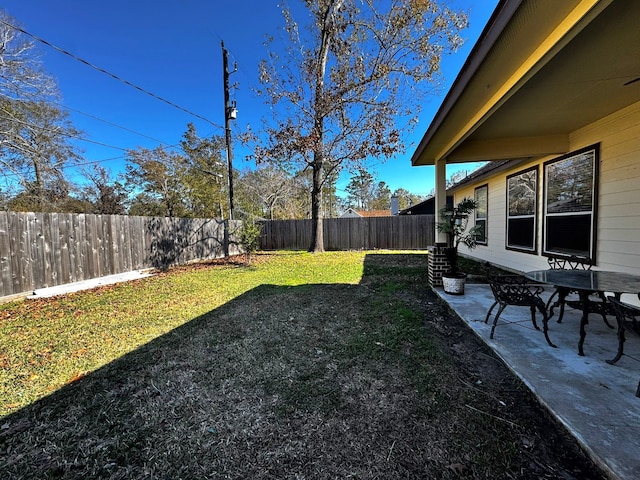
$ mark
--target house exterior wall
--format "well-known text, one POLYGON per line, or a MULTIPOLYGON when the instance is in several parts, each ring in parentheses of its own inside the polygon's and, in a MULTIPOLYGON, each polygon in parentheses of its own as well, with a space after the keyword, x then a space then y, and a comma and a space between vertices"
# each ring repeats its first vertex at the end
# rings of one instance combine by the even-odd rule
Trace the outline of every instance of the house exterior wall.
MULTIPOLYGON (((570 134, 570 150, 574 151, 596 143, 600 143, 600 164, 597 221, 596 269, 611 270, 640 274, 640 101, 570 134)), ((460 246, 461 254, 492 263, 514 270, 523 271, 548 268, 546 257, 541 256, 542 234, 543 162, 560 156, 558 155, 522 164, 492 176, 479 179, 474 183, 454 191, 454 203, 465 197, 474 197, 474 188, 488 183, 488 212, 487 245, 479 245, 473 251, 460 246), (505 249, 506 215, 506 176, 538 165, 537 254, 529 254, 505 249)))
POLYGON ((601 142, 600 148, 601 160, 598 213, 597 261, 599 269, 604 269, 634 273, 640 273, 640 101, 571 135, 571 144, 587 145, 590 140, 597 139, 601 142))

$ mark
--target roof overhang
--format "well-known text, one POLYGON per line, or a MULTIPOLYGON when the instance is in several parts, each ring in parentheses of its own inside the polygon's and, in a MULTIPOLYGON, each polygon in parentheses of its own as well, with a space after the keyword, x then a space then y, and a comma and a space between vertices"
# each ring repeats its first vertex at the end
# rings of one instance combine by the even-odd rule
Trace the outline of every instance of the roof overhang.
POLYGON ((413 165, 432 165, 443 159, 451 163, 506 159, 535 158, 569 152, 569 135, 578 129, 640 100, 640 28, 636 27, 640 14, 640 2, 632 0, 501 0, 411 159, 413 165))

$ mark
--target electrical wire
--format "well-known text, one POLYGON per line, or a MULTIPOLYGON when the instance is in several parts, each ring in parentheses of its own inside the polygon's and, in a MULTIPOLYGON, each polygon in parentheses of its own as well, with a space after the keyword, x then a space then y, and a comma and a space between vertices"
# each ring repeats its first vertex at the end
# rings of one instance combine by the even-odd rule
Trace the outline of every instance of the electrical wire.
MULTIPOLYGON (((86 60, 52 43, 0 18, 0 22, 9 27, 28 36, 41 43, 88 66, 93 69, 139 91, 203 121, 211 125, 216 129, 221 130, 225 130, 222 126, 213 122, 208 119, 147 90, 114 74, 107 70, 97 66, 86 60)), ((158 143, 162 146, 169 148, 173 148, 178 145, 167 145, 167 143, 155 138, 109 121, 88 113, 78 110, 56 102, 52 103, 68 111, 72 111, 115 127, 146 138, 158 143)), ((78 135, 58 132, 69 138, 127 152, 131 150, 102 142, 91 140, 78 135)), ((98 160, 81 162, 63 167, 64 168, 74 168, 125 159, 125 155, 98 160)), ((14 118, 0 117, 27 126, 40 129, 43 131, 56 132, 56 129, 50 129, 41 126, 28 123, 14 118)), ((242 71, 248 77, 245 70, 242 71)), ((238 125, 233 125, 237 129, 238 125)), ((7 176, 13 176, 9 174, 7 176)))
POLYGON ((164 146, 168 146, 168 144, 163 141, 142 133, 138 132, 134 130, 101 118, 91 114, 72 108, 60 103, 56 102, 50 102, 66 110, 74 112, 88 117, 106 124, 123 130, 159 143, 164 146))
MULTIPOLYGON (((81 141, 90 143, 105 147, 128 152, 132 149, 120 147, 97 141, 85 138, 80 136, 58 131, 54 128, 48 128, 38 125, 26 122, 12 117, 0 116, 0 120, 5 120, 21 124, 27 127, 36 128, 44 132, 49 132, 59 134, 63 136, 81 141)), ((80 162, 64 167, 67 168, 73 168, 109 162, 109 161, 122 160, 126 159, 126 156, 117 156, 99 160, 80 162)), ((160 142, 163 147, 170 149, 180 146, 178 144, 170 145, 155 139, 148 137, 155 141, 160 142)), ((17 174, 5 173, 3 176, 20 176, 17 174)))
POLYGON ((29 127, 38 129, 44 132, 49 132, 59 134, 66 137, 71 138, 106 147, 118 150, 125 151, 125 152, 131 150, 129 149, 112 145, 101 142, 96 141, 85 138, 78 135, 74 135, 69 133, 61 132, 57 129, 53 128, 49 128, 34 124, 30 123, 11 117, 4 116, 0 116, 0 120, 5 120, 23 125, 29 127))
POLYGON ((102 68, 97 66, 86 60, 31 33, 0 18, 1 23, 32 38, 37 41, 54 49, 104 74, 141 92, 167 104, 190 115, 202 120, 219 129, 224 130, 222 126, 217 124, 206 118, 174 103, 116 75, 102 68))

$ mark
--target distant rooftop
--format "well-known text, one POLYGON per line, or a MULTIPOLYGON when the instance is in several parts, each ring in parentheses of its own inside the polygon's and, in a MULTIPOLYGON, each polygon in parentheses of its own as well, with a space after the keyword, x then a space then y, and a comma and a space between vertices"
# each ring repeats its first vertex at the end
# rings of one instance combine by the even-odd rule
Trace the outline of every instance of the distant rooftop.
POLYGON ((340 218, 359 217, 386 217, 391 216, 391 209, 385 210, 357 210, 350 207, 340 218))

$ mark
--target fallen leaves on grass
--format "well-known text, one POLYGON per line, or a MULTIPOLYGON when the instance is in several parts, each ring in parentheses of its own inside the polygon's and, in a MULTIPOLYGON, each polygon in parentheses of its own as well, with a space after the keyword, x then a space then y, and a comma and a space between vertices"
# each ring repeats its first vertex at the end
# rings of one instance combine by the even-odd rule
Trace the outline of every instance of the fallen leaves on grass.
POLYGON ((65 383, 70 384, 78 381, 86 376, 86 372, 77 372, 65 383))
MULTIPOLYGON (((523 386, 502 363, 493 358, 463 324, 424 287, 427 277, 425 256, 341 252, 323 255, 281 254, 257 268, 200 267, 117 288, 100 295, 78 294, 58 302, 67 313, 55 330, 47 330, 47 321, 25 329, 19 341, 29 341, 32 353, 50 349, 65 367, 46 379, 47 372, 60 367, 54 362, 37 370, 26 364, 19 367, 26 373, 42 375, 34 383, 66 386, 4 418, 5 430, 14 432, 1 438, 0 475, 4 478, 311 478, 321 480, 340 478, 536 479, 545 478, 601 478, 600 472, 542 411, 523 386), (67 340, 52 347, 42 338, 65 336, 67 340), (93 363, 84 360, 95 355, 101 358, 93 363), (531 441, 523 445, 523 431, 531 441)), ((0 403, 8 410, 22 406, 4 390, 0 403)), ((41 395, 20 376, 22 393, 41 395)), ((22 346, 14 338, 14 353, 22 346)))

